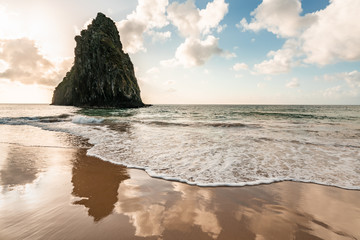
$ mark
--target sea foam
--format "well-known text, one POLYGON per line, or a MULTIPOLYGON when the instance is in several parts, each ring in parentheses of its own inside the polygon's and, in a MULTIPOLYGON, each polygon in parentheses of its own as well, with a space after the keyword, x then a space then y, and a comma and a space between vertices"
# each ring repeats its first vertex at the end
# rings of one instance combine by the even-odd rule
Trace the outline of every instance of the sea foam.
POLYGON ((104 119, 102 118, 98 118, 83 116, 77 115, 73 117, 72 120, 73 123, 84 124, 98 124, 102 122, 103 122, 104 119))
POLYGON ((360 189, 360 128, 356 111, 352 111, 347 115, 342 113, 338 119, 334 113, 327 120, 324 116, 332 114, 333 109, 321 112, 321 117, 306 117, 311 114, 305 113, 298 117, 289 119, 290 114, 267 114, 268 120, 261 115, 248 113, 240 115, 242 108, 237 106, 227 109, 223 107, 172 107, 160 106, 150 108, 131 110, 111 110, 111 114, 106 113, 96 117, 82 115, 78 113, 74 116, 56 117, 59 121, 44 121, 38 117, 0 118, 0 124, 31 125, 47 130, 65 132, 86 138, 93 146, 88 150, 88 154, 114 163, 145 170, 150 176, 160 178, 179 181, 201 186, 239 186, 261 184, 282 181, 292 181, 309 182, 351 189, 360 189))

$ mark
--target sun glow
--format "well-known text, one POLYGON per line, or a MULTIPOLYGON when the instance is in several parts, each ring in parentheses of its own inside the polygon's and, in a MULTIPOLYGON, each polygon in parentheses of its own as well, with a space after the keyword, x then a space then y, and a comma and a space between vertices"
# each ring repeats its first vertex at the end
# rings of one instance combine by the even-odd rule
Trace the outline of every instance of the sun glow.
POLYGON ((12 82, 8 80, 0 80, 0 103, 42 103, 46 104, 51 102, 52 92, 52 88, 36 84, 27 85, 16 82, 12 82))
POLYGON ((53 89, 62 76, 67 71, 69 59, 72 56, 67 56, 66 51, 69 47, 66 41, 64 43, 62 34, 54 34, 54 32, 63 32, 61 28, 61 23, 58 22, 59 16, 48 4, 30 4, 26 3, 18 8, 10 8, 6 5, 0 4, 0 103, 50 103, 53 89), (17 47, 15 43, 21 43, 22 45, 17 47))

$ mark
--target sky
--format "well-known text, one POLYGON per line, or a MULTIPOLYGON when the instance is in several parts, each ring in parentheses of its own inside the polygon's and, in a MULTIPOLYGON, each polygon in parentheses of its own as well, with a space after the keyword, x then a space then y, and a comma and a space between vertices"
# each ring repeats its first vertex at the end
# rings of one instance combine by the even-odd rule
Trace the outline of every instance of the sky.
POLYGON ((18 0, 0 0, 0 103, 50 103, 53 90, 71 68, 74 58, 75 36, 91 22, 98 12, 103 12, 116 23, 124 49, 130 55, 140 87, 143 101, 150 104, 360 104, 360 0, 167 0, 73 0, 34 0, 30 1, 18 0))

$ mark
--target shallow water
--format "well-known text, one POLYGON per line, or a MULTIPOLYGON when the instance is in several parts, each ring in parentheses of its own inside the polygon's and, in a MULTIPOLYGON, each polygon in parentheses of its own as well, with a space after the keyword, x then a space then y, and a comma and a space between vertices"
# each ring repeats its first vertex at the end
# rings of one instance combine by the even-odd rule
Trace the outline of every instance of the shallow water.
POLYGON ((2 139, 8 141, 0 143, 0 239, 118 239, 250 239, 274 239, 278 240, 299 239, 360 239, 360 208, 359 204, 360 191, 348 190, 333 187, 293 182, 283 182, 266 185, 239 187, 199 187, 172 181, 150 178, 144 171, 131 169, 92 157, 86 156, 86 148, 90 147, 82 139, 65 133, 42 130, 36 127, 0 125, 2 139), (38 146, 43 142, 47 146, 38 146))
MULTIPOLYGON (((27 125, 39 127, 46 130, 65 132, 87 138, 94 146, 88 151, 89 155, 96 156, 104 160, 146 170, 151 176, 203 186, 217 186, 221 185, 238 186, 259 184, 287 180, 317 183, 351 189, 360 189, 360 106, 300 106, 188 105, 160 105, 138 109, 80 109, 72 107, 37 105, 0 105, 0 125, 27 125)), ((40 140, 33 145, 47 145, 46 141, 40 140)), ((4 138, 0 136, 0 141, 5 142, 4 138)))

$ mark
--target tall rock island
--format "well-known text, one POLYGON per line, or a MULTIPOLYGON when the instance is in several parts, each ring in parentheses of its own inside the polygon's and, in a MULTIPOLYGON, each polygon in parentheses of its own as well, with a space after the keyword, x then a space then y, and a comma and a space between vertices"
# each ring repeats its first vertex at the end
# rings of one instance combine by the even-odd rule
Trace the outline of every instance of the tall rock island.
POLYGON ((140 96, 140 91, 134 71, 134 68, 128 54, 124 53, 117 28, 114 22, 103 14, 98 12, 97 17, 91 22, 87 29, 81 31, 81 35, 75 37, 76 43, 74 64, 63 80, 56 88, 53 95, 52 104, 57 105, 68 105, 88 107, 118 107, 122 108, 143 107, 144 105, 140 96))

